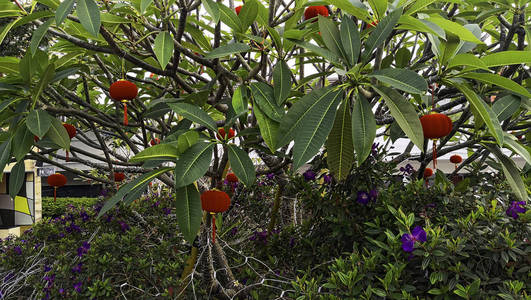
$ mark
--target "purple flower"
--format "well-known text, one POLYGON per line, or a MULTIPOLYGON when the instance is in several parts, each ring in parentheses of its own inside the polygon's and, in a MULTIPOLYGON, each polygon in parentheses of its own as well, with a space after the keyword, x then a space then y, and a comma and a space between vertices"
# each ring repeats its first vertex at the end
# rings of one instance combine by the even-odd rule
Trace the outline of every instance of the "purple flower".
POLYGON ((414 245, 416 241, 423 242, 425 242, 427 239, 426 233, 421 226, 417 226, 412 230, 411 234, 405 233, 407 234, 403 234, 401 239, 402 243, 402 249, 406 252, 412 252, 414 249, 414 245))
POLYGON ((526 212, 526 208, 524 207, 525 203, 525 201, 512 201, 512 202, 511 206, 507 209, 506 213, 507 215, 516 219, 518 218, 518 213, 524 213, 526 212))
POLYGON ((326 175, 323 175, 323 180, 325 184, 327 184, 331 183, 332 179, 332 176, 328 174, 324 174, 326 175))
POLYGON ((271 180, 275 178, 275 174, 274 173, 270 173, 266 175, 267 179, 271 180))
POLYGON ((69 233, 76 232, 80 232, 81 230, 79 226, 72 222, 69 227, 66 227, 66 231, 69 233))
POLYGON ((42 246, 42 243, 38 243, 34 245, 34 249, 37 250, 42 246))
POLYGON ((357 202, 364 205, 368 204, 369 200, 369 194, 367 192, 363 191, 358 191, 357 196, 357 202))
POLYGON ((316 176, 316 173, 310 169, 308 170, 307 171, 303 173, 303 175, 306 181, 310 181, 315 180, 316 176))
POLYGON ((163 209, 165 215, 167 216, 171 214, 171 208, 169 207, 163 209))
POLYGON ((83 222, 85 222, 89 220, 90 218, 90 217, 83 209, 80 213, 80 217, 81 217, 83 222))
POLYGON ((160 205, 160 201, 156 201, 153 205, 152 203, 152 207, 156 208, 157 207, 160 205))
POLYGON ((376 156, 378 153, 378 149, 379 143, 373 143, 371 149, 371 154, 372 156, 376 156))
POLYGON ((128 224, 120 220, 119 219, 120 229, 121 229, 123 233, 124 232, 128 231, 130 227, 129 226, 128 224))
POLYGON ((77 249, 78 256, 81 257, 89 251, 90 247, 90 243, 86 242, 83 242, 82 246, 77 249))
POLYGON ((78 282, 74 284, 74 290, 79 293, 81 292, 82 286, 82 282, 78 282))
POLYGON ((289 247, 292 248, 295 244, 295 238, 293 237, 291 237, 289 243, 289 247))
POLYGON ((64 289, 62 288, 60 288, 58 292, 60 293, 58 294, 64 294, 64 289))
POLYGON ((77 266, 72 267, 72 272, 75 273, 80 273, 82 270, 82 264, 81 262, 76 265, 77 266))
POLYGON ((52 268, 50 266, 46 265, 44 265, 44 271, 45 273, 50 271, 52 268))
POLYGON ((103 189, 100 191, 100 195, 104 197, 106 197, 108 193, 108 190, 107 189, 103 189))
POLYGON ((238 229, 237 227, 233 227, 230 232, 231 235, 233 236, 237 234, 238 230, 238 229))
POLYGON ((403 173, 404 176, 408 175, 406 176, 412 175, 415 171, 412 165, 408 163, 403 168, 402 166, 399 170, 403 173))
POLYGON ((375 202, 378 196, 378 191, 377 189, 373 189, 369 191, 369 197, 370 201, 374 201, 375 202))
POLYGON ((13 248, 14 252, 18 255, 21 255, 22 254, 22 250, 20 246, 16 246, 13 248))

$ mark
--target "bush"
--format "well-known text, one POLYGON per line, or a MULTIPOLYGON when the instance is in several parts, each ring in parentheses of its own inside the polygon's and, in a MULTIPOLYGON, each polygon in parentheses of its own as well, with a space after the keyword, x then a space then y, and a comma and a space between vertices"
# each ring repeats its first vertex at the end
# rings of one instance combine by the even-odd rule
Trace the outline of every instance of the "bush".
POLYGON ((76 208, 87 207, 91 207, 95 205, 99 200, 98 198, 88 198, 84 197, 78 198, 58 198, 54 201, 53 197, 42 197, 42 210, 43 218, 48 217, 53 218, 58 217, 65 214, 69 206, 76 208))

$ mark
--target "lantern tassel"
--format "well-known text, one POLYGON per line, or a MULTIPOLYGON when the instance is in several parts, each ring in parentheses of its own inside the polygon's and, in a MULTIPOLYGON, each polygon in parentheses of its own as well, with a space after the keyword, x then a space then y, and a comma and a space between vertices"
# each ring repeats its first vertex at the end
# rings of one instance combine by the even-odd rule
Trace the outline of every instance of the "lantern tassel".
POLYGON ((125 101, 123 101, 124 109, 124 117, 123 122, 124 126, 127 126, 128 124, 127 106, 127 102, 125 101))
POLYGON ((56 193, 57 187, 54 187, 54 202, 56 202, 56 193))
POLYGON ((213 245, 215 243, 216 231, 215 217, 215 213, 211 213, 212 219, 212 241, 213 245))
POLYGON ((66 153, 66 157, 65 161, 68 162, 70 161, 69 156, 69 152, 67 149, 66 153))
POLYGON ((436 143, 436 139, 433 139, 433 148, 432 146, 433 150, 433 169, 436 170, 436 162, 437 156, 436 143))

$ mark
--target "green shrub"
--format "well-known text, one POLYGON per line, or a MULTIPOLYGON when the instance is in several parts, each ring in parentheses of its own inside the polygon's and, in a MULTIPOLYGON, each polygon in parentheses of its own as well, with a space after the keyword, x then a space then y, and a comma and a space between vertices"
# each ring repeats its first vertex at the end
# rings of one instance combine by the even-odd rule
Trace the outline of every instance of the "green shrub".
POLYGON ((42 208, 43 218, 46 217, 54 218, 62 215, 66 213, 68 207, 72 206, 76 208, 87 207, 91 207, 96 204, 100 200, 97 198, 89 198, 85 197, 77 198, 58 198, 54 201, 54 197, 43 197, 42 200, 42 208))

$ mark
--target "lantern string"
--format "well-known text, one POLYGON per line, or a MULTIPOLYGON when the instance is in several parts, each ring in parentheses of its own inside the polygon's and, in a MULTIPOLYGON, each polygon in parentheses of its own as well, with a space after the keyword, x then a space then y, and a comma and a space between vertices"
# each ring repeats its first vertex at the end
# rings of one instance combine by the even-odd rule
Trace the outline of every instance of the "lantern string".
POLYGON ((56 193, 57 187, 54 187, 54 202, 56 202, 56 193))
POLYGON ((430 85, 432 100, 432 111, 435 111, 435 107, 434 94, 434 84, 430 85))
POLYGON ((436 141, 438 140, 434 139, 433 140, 433 147, 432 145, 433 151, 433 155, 432 153, 433 159, 433 167, 435 171, 436 169, 436 162, 437 156, 436 141))
POLYGON ((127 106, 127 102, 126 100, 122 100, 122 102, 124 106, 124 116, 123 123, 126 127, 128 125, 128 121, 127 106))
POLYGON ((213 245, 215 243, 216 231, 215 217, 215 213, 212 212, 210 213, 212 217, 212 241, 213 245))

